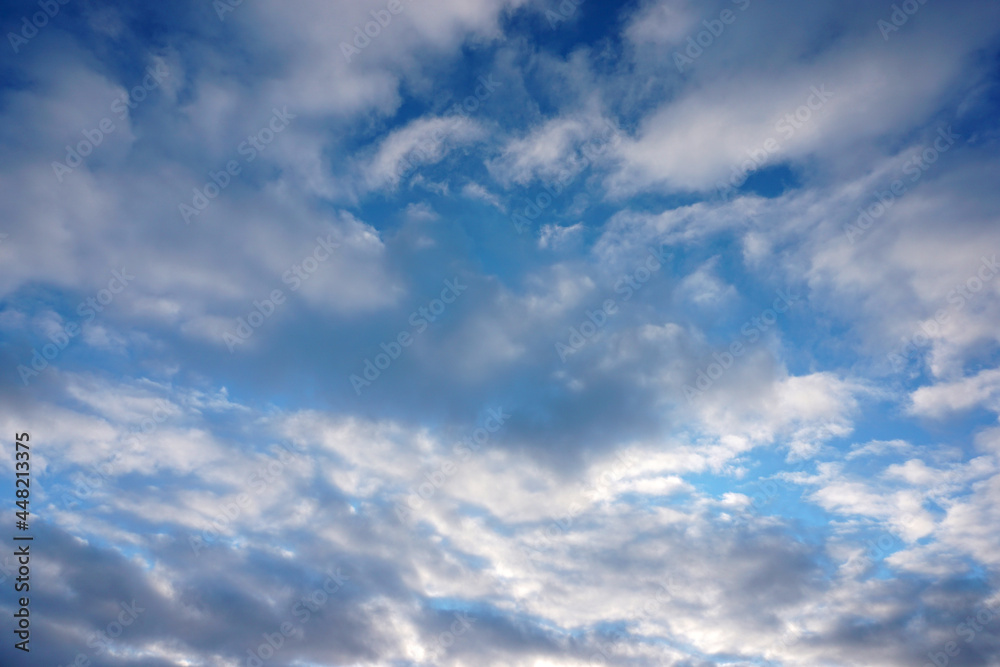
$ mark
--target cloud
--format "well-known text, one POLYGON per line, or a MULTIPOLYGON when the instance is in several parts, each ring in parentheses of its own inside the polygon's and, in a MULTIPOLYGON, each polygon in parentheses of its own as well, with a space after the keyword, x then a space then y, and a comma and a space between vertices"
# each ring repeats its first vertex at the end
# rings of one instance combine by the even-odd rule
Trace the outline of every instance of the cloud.
MULTIPOLYGON (((922 665, 955 641, 962 664, 994 664, 1000 645, 991 628, 964 642, 963 622, 996 600, 1000 462, 995 261, 997 234, 997 7, 969 0, 905 11, 869 3, 721 3, 713 8, 672 0, 552 5, 503 0, 240 4, 225 1, 193 7, 108 7, 61 11, 11 59, 0 89, 0 194, 8 211, 0 235, 0 428, 32 436, 32 607, 36 658, 45 664, 212 665, 262 664, 719 666, 770 662, 786 665, 922 665), (878 21, 904 21, 885 38, 878 21)), ((0 584, 15 574, 9 556, 0 556, 0 584)), ((2 457, 0 468, 14 479, 20 459, 2 457)), ((0 663, 19 660, 11 644, 0 646, 0 663)))
POLYGON ((419 119, 395 131, 384 139, 365 170, 368 188, 376 189, 385 187, 395 188, 406 175, 422 165, 431 165, 441 160, 452 147, 480 139, 485 134, 482 128, 473 121, 461 116, 419 119))
POLYGON ((941 383, 931 386, 922 387, 913 392, 911 410, 914 414, 936 418, 940 418, 955 412, 967 410, 980 406, 994 411, 998 410, 997 398, 1000 393, 1000 369, 990 369, 981 372, 974 376, 948 383, 941 383))

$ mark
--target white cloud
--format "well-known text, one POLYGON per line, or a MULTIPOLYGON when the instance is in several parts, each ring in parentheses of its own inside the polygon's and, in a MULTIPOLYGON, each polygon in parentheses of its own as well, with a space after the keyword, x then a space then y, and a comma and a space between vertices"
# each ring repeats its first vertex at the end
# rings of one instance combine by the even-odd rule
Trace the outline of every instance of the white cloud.
POLYGON ((460 116, 416 119, 407 125, 392 132, 381 142, 376 152, 364 169, 367 187, 373 189, 396 188, 401 180, 422 166, 437 163, 454 147, 481 139, 485 136, 484 130, 473 120, 460 116))
POLYGON ((910 410, 914 414, 936 418, 941 418, 955 412, 964 411, 981 406, 1000 414, 1000 369, 987 369, 977 374, 954 382, 942 383, 919 388, 911 395, 912 403, 910 410))
POLYGON ((566 184, 594 162, 603 159, 622 139, 622 131, 596 113, 591 114, 551 119, 522 137, 510 140, 503 148, 500 156, 490 161, 487 165, 494 178, 506 187, 513 185, 525 186, 537 179, 547 183, 566 184))
POLYGON ((463 187, 462 194, 468 198, 479 199, 490 204, 502 212, 506 212, 506 208, 496 195, 488 191, 485 187, 478 183, 470 182, 463 187))

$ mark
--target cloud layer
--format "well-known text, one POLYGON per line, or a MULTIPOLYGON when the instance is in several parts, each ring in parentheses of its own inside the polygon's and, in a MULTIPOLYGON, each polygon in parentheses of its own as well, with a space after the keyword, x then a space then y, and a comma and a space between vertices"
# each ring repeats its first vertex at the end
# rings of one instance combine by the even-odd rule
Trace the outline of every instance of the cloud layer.
MULTIPOLYGON (((998 142, 1000 11, 994 2, 819 3, 657 0, 602 4, 476 0, 256 4, 224 1, 163 7, 68 2, 37 27, 38 3, 7 3, 0 106, 0 195, 7 211, 0 234, 0 420, 6 433, 32 434, 32 654, 29 663, 7 638, 0 649, 3 664, 234 665, 807 666, 995 665, 1000 658, 1000 333, 998 142)), ((16 573, 9 555, 0 569, 5 592, 16 573)), ((17 602, 5 593, 0 606, 8 619, 17 602)), ((0 465, 14 480, 14 455, 0 465)))

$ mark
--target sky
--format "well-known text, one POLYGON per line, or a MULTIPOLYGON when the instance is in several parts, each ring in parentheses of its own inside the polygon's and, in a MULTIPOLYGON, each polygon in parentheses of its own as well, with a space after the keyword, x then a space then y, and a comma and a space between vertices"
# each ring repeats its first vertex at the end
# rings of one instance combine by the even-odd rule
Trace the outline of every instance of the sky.
POLYGON ((0 423, 4 502, 0 575, 3 665, 185 667, 585 667, 934 667, 1000 665, 1000 22, 1000 4, 983 0, 710 0, 288 0, 207 0, 149 3, 84 0, 5 0, 0 8, 0 423), (15 529, 18 434, 30 435, 30 528, 15 529), (15 592, 17 535, 31 535, 30 592, 15 592), (30 654, 15 633, 28 594, 30 654))

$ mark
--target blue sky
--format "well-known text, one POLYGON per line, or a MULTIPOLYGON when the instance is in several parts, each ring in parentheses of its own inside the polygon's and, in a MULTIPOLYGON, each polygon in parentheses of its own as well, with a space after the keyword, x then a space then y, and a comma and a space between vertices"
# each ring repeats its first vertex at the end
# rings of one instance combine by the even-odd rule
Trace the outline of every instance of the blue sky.
MULTIPOLYGON (((32 436, 33 631, 30 657, 3 641, 3 664, 247 667, 482 665, 571 667, 594 664, 679 667, 1000 665, 1000 265, 1000 115, 1000 7, 988 1, 864 2, 452 0, 132 3, 4 2, 0 54, 0 364, 0 424, 32 436)), ((9 561, 0 556, 4 617, 16 610, 9 561)), ((0 463, 13 481, 14 452, 0 463)))

